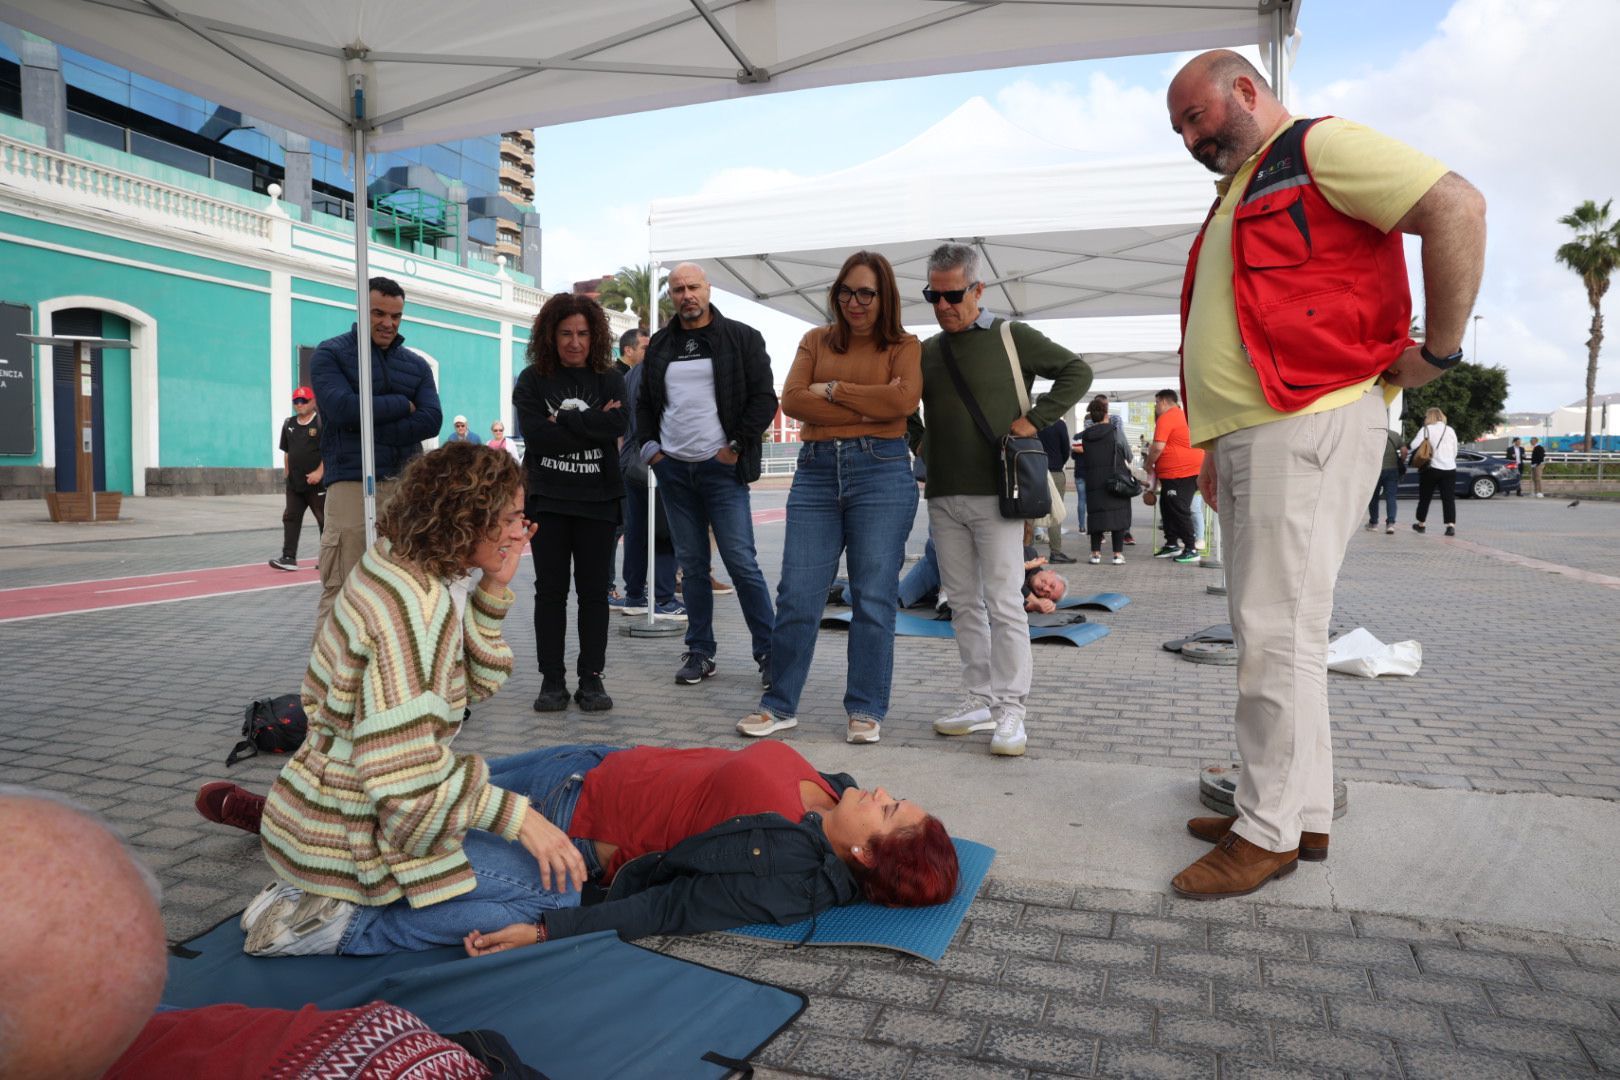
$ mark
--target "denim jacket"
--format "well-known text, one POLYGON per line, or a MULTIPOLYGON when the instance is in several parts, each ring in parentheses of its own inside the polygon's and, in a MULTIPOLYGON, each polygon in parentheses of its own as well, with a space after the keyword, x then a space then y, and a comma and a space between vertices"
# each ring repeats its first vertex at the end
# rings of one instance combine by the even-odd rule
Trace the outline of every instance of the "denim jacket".
MULTIPOLYGON (((587 896, 584 906, 546 912, 545 923, 551 939, 613 929, 626 941, 654 934, 684 935, 733 928, 759 921, 785 926, 858 899, 861 891, 853 875, 826 840, 819 813, 811 812, 798 824, 772 812, 732 818, 665 851, 645 854, 623 865, 605 895, 587 896)), ((848 774, 822 774, 838 796, 856 783, 848 774)))

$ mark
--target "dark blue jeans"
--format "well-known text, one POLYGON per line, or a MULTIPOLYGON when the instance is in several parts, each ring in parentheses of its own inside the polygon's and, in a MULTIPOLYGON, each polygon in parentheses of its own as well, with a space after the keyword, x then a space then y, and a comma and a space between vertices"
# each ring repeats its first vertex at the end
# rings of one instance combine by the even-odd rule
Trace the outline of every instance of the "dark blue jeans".
POLYGON ((736 590, 751 635, 754 660, 763 660, 770 655, 773 611, 768 587, 758 565, 753 533, 749 487, 738 479, 735 467, 713 459, 697 462, 678 461, 666 455, 654 466, 682 575, 682 593, 688 616, 686 648, 694 654, 713 658, 717 649, 713 627, 713 597, 708 533, 712 528, 719 553, 736 590))
POLYGON ((1369 524, 1377 524, 1378 516, 1378 508, 1381 494, 1386 504, 1385 524, 1393 524, 1397 519, 1397 492, 1399 473, 1397 468, 1382 469, 1371 497, 1368 508, 1369 524))
POLYGON ((923 557, 916 562, 899 583, 899 602, 901 607, 913 607, 930 595, 937 595, 940 585, 940 577, 936 551, 931 535, 926 543, 923 557))
POLYGON ((787 508, 786 531, 771 652, 772 686, 761 699, 761 707, 782 718, 795 716, 813 657, 821 616, 842 555, 847 565, 853 620, 849 631, 845 714, 881 720, 886 716, 892 682, 894 622, 905 542, 916 514, 918 498, 905 439, 861 438, 807 442, 801 449, 787 508))
MULTIPOLYGON (((462 846, 478 882, 472 892, 438 904, 412 909, 404 899, 383 907, 359 907, 351 918, 337 951, 345 955, 372 955, 400 951, 416 951, 459 943, 470 931, 494 931, 517 922, 534 922, 544 911, 579 906, 579 890, 542 889, 536 859, 520 844, 475 828, 465 834, 462 846)), ((553 824, 566 832, 579 797, 585 773, 620 746, 577 745, 541 748, 489 763, 492 785, 527 796, 534 807, 553 824)), ((591 841, 575 841, 592 875, 600 872, 591 841)))
MULTIPOLYGON (((623 563, 623 577, 626 597, 637 600, 646 599, 647 488, 643 486, 626 482, 626 488, 623 563)), ((675 557, 672 551, 668 551, 655 544, 655 570, 654 599, 659 605, 674 600, 675 557)))

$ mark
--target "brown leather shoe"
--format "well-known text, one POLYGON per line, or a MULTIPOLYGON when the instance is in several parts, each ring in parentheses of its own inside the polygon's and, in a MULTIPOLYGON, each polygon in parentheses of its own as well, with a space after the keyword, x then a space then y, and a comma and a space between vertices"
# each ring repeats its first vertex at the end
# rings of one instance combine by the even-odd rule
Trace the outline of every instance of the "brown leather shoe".
POLYGON ((1172 880, 1172 888, 1177 895, 1193 900, 1212 900, 1246 895, 1254 892, 1270 881, 1293 872, 1298 864, 1298 851, 1272 853, 1249 842, 1230 830, 1209 853, 1185 869, 1172 880))
MULTIPOLYGON (((1236 816, 1216 816, 1190 819, 1187 823, 1187 829, 1194 837, 1209 843, 1216 843, 1229 832, 1237 820, 1236 816)), ((1321 862, 1328 858, 1329 834, 1301 832, 1299 855, 1300 861, 1321 862)))

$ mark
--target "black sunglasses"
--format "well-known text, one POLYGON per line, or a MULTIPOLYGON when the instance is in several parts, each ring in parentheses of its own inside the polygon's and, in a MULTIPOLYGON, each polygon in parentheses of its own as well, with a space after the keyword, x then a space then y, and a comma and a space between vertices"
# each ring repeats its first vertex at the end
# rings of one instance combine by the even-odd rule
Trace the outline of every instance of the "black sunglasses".
POLYGON ((964 289, 946 290, 937 290, 927 287, 923 287, 922 294, 926 302, 931 305, 937 304, 941 298, 945 299, 948 303, 953 305, 961 303, 965 295, 979 283, 976 282, 964 289))
POLYGON ((312 401, 312 398, 306 397, 295 397, 291 400, 296 404, 308 403, 312 401))

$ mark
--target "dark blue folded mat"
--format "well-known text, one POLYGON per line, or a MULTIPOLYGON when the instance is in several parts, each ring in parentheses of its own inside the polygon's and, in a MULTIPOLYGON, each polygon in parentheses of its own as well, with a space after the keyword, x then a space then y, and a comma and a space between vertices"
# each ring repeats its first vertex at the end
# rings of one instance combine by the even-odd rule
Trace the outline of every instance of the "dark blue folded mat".
POLYGON ((944 903, 922 908, 890 908, 863 901, 825 911, 815 918, 784 926, 765 923, 753 924, 730 931, 735 934, 796 945, 849 945, 879 947, 904 952, 939 963, 955 935, 995 856, 993 847, 954 837, 960 874, 955 895, 944 903))
MULTIPOLYGON (((1042 627, 1031 624, 1028 630, 1032 641, 1053 641, 1079 646, 1085 645, 1108 635, 1110 629, 1097 623, 1085 622, 1061 626, 1042 627)), ((897 636, 906 637, 951 638, 955 635, 949 618, 938 618, 931 614, 901 610, 895 615, 895 632, 897 636)), ((820 621, 821 627, 829 629, 849 629, 853 616, 850 611, 825 613, 820 621)), ((1125 603, 1130 602, 1125 597, 1118 597, 1125 603)), ((1066 605, 1072 608, 1081 604, 1066 605)))
POLYGON ((586 935, 472 959, 459 947, 367 957, 251 957, 242 952, 243 934, 234 917, 172 951, 163 1005, 182 1008, 224 1003, 295 1009, 311 1003, 323 1009, 342 1009, 380 999, 414 1012, 441 1034, 485 1027, 504 1034, 524 1061, 555 1080, 638 1077, 725 1077, 801 1013, 807 1002, 800 994, 621 942, 612 931, 586 935))

